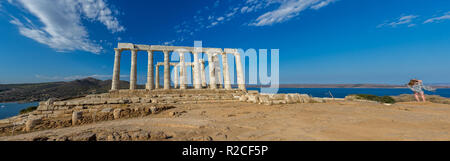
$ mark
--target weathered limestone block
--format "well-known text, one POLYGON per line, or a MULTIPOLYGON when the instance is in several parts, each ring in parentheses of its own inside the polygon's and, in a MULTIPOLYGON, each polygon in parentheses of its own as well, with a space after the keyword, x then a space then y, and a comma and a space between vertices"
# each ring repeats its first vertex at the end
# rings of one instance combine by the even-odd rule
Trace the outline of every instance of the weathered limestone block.
POLYGON ((310 96, 309 96, 305 94, 300 94, 299 97, 301 103, 308 103, 310 100, 310 96))
POLYGON ((78 105, 92 105, 93 101, 92 103, 92 100, 84 100, 79 102, 81 103, 78 105))
POLYGON ((272 105, 273 104, 272 101, 268 95, 260 95, 259 97, 259 101, 261 104, 268 105, 272 105))
POLYGON ((325 103, 326 101, 324 99, 316 97, 314 97, 309 100, 315 103, 325 103))
POLYGON ((57 101, 59 102, 54 102, 54 105, 57 106, 62 106, 66 105, 66 102, 64 101, 57 101))
POLYGON ((177 102, 175 99, 167 99, 166 98, 165 103, 169 104, 173 104, 177 102))
POLYGON ((244 95, 242 95, 241 97, 240 95, 239 101, 244 102, 246 102, 248 100, 248 96, 244 95))
POLYGON ((33 119, 29 119, 25 124, 25 131, 29 132, 30 131, 37 125, 41 123, 42 119, 40 118, 31 118, 33 119))
POLYGON ((271 94, 273 95, 269 95, 272 100, 285 100, 285 96, 286 98, 285 94, 271 94))
POLYGON ((59 106, 53 110, 67 110, 71 108, 71 106, 70 106, 64 105, 66 106, 59 106))
POLYGON ((100 111, 103 113, 108 113, 113 111, 113 109, 111 108, 105 108, 100 111))
POLYGON ((124 110, 121 109, 114 109, 113 113, 114 119, 119 119, 122 111, 124 110))
POLYGON ((272 100, 273 104, 286 104, 287 103, 286 100, 272 100))
POLYGON ((80 110, 87 109, 87 106, 75 106, 74 110, 75 109, 76 110, 80 110))
POLYGON ((64 110, 64 114, 70 114, 70 116, 73 112, 73 110, 64 110))
POLYGON ((108 102, 106 100, 102 99, 97 99, 93 101, 94 106, 95 105, 100 105, 105 104, 108 102))
POLYGON ((118 104, 119 103, 119 99, 115 98, 111 98, 107 100, 107 104, 118 104))
POLYGON ((151 103, 159 103, 158 99, 156 98, 151 98, 151 103))
POLYGON ((143 109, 145 113, 150 114, 152 113, 152 111, 150 107, 144 107, 144 109, 143 109))
POLYGON ((300 103, 300 98, 299 94, 290 94, 290 95, 295 103, 300 103))
POLYGON ((72 118, 72 125, 76 125, 79 120, 81 120, 82 116, 82 111, 73 111, 72 118))
POLYGON ((151 99, 149 98, 144 98, 140 100, 142 101, 140 102, 145 103, 151 103, 151 99))
POLYGON ((135 97, 130 99, 131 103, 140 103, 141 101, 139 97, 135 97))
POLYGON ((297 103, 299 102, 299 98, 297 94, 286 94, 285 97, 285 99, 288 104, 297 103))
POLYGON ((68 101, 66 104, 66 105, 71 106, 77 106, 81 104, 80 101, 68 101))
POLYGON ((357 100, 359 98, 355 95, 347 95, 344 99, 344 100, 351 101, 357 100))
POLYGON ((51 98, 46 101, 44 101, 40 102, 38 108, 36 109, 40 111, 53 110, 54 106, 54 102, 57 100, 55 98, 51 98))
POLYGON ((254 103, 258 103, 259 101, 259 95, 248 95, 248 99, 247 102, 254 103))
POLYGON ((45 103, 45 105, 49 105, 47 106, 52 105, 53 105, 53 103, 57 100, 55 98, 52 98, 48 99, 45 103))
POLYGON ((130 103, 130 100, 126 98, 121 98, 123 99, 119 99, 119 104, 123 104, 130 103))
POLYGON ((230 100, 234 98, 233 96, 229 95, 225 95, 221 97, 221 99, 226 100, 230 100))
POLYGON ((48 106, 44 105, 40 103, 40 104, 37 109, 39 111, 43 111, 48 110, 48 106))
POLYGON ((155 108, 155 106, 151 106, 150 109, 152 114, 154 114, 160 111, 159 110, 156 106, 155 108))
POLYGON ((89 98, 96 98, 98 96, 94 94, 89 94, 91 95, 87 95, 84 97, 89 98))

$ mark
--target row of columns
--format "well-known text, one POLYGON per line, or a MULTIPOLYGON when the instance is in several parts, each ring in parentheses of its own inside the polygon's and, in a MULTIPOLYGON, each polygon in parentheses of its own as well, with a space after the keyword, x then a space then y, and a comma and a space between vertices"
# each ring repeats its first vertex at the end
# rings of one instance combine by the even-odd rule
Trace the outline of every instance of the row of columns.
MULTIPOLYGON (((210 89, 217 89, 216 79, 221 80, 219 60, 219 55, 223 56, 222 57, 223 72, 224 88, 228 90, 232 89, 227 58, 227 53, 207 53, 209 65, 210 89)), ((193 68, 193 83, 196 90, 206 86, 205 63, 203 59, 199 59, 199 52, 192 52, 194 56, 193 68)), ((154 50, 148 50, 148 65, 146 89, 150 90, 159 88, 159 64, 156 65, 156 74, 153 69, 154 66, 153 59, 154 50), (157 81, 154 78, 154 73, 157 81)), ((178 72, 176 68, 178 65, 180 69, 180 80, 179 78, 180 89, 187 89, 186 80, 186 66, 184 52, 180 52, 180 63, 175 66, 175 88, 177 88, 178 80, 178 72)), ((122 49, 115 48, 115 57, 111 90, 118 90, 120 81, 120 61, 122 49)), ((131 49, 131 60, 130 83, 130 90, 136 89, 137 73, 137 49, 131 49)), ((232 54, 235 56, 238 87, 238 88, 245 91, 245 84, 243 74, 243 69, 240 54, 236 52, 232 54)), ((168 50, 164 50, 164 63, 163 61, 164 69, 164 81, 163 89, 170 89, 170 56, 168 50)))

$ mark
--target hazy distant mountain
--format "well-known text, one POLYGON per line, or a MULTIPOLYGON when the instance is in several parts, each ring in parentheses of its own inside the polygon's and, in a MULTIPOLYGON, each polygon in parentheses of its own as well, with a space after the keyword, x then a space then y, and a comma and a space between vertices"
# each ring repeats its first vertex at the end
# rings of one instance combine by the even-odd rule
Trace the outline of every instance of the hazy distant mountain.
MULTIPOLYGON (((46 100, 50 98, 54 98, 65 99, 83 96, 88 94, 101 93, 107 92, 111 87, 111 80, 106 80, 104 81, 92 78, 86 78, 84 79, 71 81, 69 82, 57 82, 41 83, 19 84, 0 84, 0 102, 31 101, 41 101, 46 100)), ((126 81, 121 81, 120 86, 124 88, 129 87, 129 83, 126 81)))
POLYGON ((436 86, 445 86, 450 87, 450 83, 429 83, 431 84, 427 84, 425 85, 436 86))

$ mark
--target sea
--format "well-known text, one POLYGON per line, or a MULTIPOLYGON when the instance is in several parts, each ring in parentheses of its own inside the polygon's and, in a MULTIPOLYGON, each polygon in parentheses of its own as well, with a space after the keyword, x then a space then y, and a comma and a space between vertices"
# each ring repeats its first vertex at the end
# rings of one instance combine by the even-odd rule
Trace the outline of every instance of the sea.
MULTIPOLYGON (((404 88, 288 88, 270 89, 270 90, 258 88, 248 88, 248 90, 256 90, 263 93, 295 93, 306 94, 310 95, 314 97, 326 97, 343 98, 348 95, 353 94, 370 94, 380 96, 396 96, 402 94, 414 94, 411 90, 404 88)), ((24 109, 31 106, 37 106, 39 102, 22 103, 14 102, 9 103, 0 103, 0 119, 11 117, 17 115, 21 109, 24 109)), ((431 95, 438 95, 443 97, 450 98, 450 88, 441 88, 433 92, 425 91, 426 94, 431 95)))
POLYGON ((36 102, 20 103, 16 102, 12 102, 10 103, 0 103, 0 119, 2 119, 18 115, 20 110, 24 109, 31 106, 36 106, 40 103, 36 102))

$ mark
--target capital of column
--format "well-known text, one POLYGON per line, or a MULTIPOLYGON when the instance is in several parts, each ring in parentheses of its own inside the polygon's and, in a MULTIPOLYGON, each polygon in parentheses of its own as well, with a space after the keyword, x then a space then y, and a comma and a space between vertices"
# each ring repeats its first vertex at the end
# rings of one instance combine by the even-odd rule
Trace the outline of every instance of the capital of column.
POLYGON ((120 53, 125 49, 118 48, 114 48, 114 50, 117 54, 117 52, 120 53))

